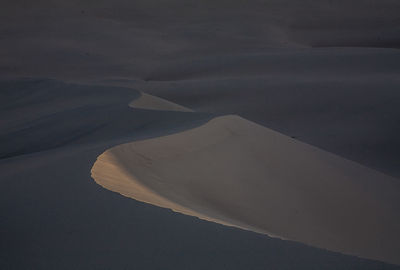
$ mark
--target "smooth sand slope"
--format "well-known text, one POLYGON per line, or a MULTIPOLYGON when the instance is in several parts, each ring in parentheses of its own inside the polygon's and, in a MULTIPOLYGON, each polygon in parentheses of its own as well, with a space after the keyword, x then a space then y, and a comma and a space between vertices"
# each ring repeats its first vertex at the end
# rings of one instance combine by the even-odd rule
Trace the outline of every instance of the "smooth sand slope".
POLYGON ((399 267, 376 261, 362 259, 307 246, 297 242, 281 240, 264 235, 204 221, 122 196, 103 188, 90 178, 90 172, 97 157, 114 146, 141 140, 165 136, 205 124, 215 116, 208 114, 150 110, 130 108, 126 105, 130 100, 141 97, 139 91, 127 88, 67 83, 55 80, 35 79, 20 79, 0 82, 0 184, 0 269, 83 269, 239 269, 285 269, 364 270, 399 269, 399 267))
POLYGON ((147 140, 133 142, 114 147, 99 156, 92 169, 92 176, 96 182, 106 188, 132 198, 186 214, 209 220, 304 243, 318 247, 371 259, 375 259, 400 265, 400 233, 398 229, 400 222, 400 183, 395 179, 324 151, 303 143, 237 116, 230 115, 215 118, 202 126, 175 134, 147 140))

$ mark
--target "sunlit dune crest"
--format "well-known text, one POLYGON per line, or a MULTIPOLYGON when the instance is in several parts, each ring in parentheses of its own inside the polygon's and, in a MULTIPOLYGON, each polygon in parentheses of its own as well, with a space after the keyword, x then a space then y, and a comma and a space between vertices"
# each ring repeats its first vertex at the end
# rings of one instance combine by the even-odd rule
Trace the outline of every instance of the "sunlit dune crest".
POLYGON ((138 98, 132 101, 129 105, 130 107, 138 109, 158 110, 171 111, 176 111, 191 112, 192 110, 183 106, 168 101, 164 99, 141 92, 141 96, 138 98))
POLYGON ((293 139, 237 116, 231 115, 215 118, 202 126, 171 135, 119 145, 108 150, 99 156, 92 169, 92 176, 96 182, 105 188, 134 199, 203 219, 283 238, 301 242, 318 247, 371 259, 400 264, 400 232, 398 228, 400 221, 400 184, 398 180, 293 139))

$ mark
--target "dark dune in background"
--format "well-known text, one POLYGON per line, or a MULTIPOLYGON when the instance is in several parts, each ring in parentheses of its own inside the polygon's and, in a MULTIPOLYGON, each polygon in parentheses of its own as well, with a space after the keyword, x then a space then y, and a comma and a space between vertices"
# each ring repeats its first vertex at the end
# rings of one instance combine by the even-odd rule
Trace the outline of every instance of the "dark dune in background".
POLYGON ((400 4, 397 0, 309 1, 280 0, 258 1, 193 1, 174 0, 170 1, 153 0, 149 1, 53 1, 46 0, 33 2, 27 1, 4 1, 0 13, 1 65, 2 75, 35 75, 74 79, 97 79, 101 77, 124 77, 145 79, 167 59, 182 60, 196 56, 202 57, 243 53, 258 53, 267 51, 271 48, 316 47, 320 46, 329 47, 342 46, 396 48, 399 44, 400 22, 400 4))
POLYGON ((216 115, 233 113, 277 131, 395 177, 400 178, 400 51, 400 2, 396 0, 352 1, 255 1, 185 1, 181 0, 99 1, 7 1, 2 2, 0 13, 0 179, 0 268, 7 269, 268 269, 399 269, 394 266, 330 252, 202 221, 134 201, 103 189, 90 179, 90 170, 96 158, 108 148, 126 142, 173 133, 200 125, 216 115), (192 109, 198 113, 148 111, 128 108, 128 103, 140 94, 134 89, 142 90, 192 109))

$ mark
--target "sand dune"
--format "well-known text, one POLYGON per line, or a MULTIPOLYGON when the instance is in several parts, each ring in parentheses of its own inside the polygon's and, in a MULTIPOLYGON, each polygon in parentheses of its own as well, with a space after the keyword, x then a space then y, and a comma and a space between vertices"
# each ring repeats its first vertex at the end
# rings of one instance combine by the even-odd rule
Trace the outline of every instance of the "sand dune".
POLYGON ((188 112, 193 111, 187 108, 158 97, 154 96, 141 92, 139 97, 138 98, 133 100, 129 105, 130 107, 138 109, 160 110, 169 111, 179 111, 188 112))
MULTIPOLYGON (((151 138, 157 138, 176 133, 181 139, 179 143, 169 144, 172 148, 180 144, 204 146, 200 143, 214 138, 208 131, 203 133, 205 138, 181 136, 177 133, 200 126, 216 116, 208 113, 194 113, 128 108, 129 100, 140 98, 140 92, 130 88, 68 83, 55 80, 37 79, 17 79, 8 81, 0 81, 0 158, 0 213, 0 269, 7 269, 185 269, 343 269, 351 270, 380 269, 399 269, 399 266, 344 255, 304 245, 298 242, 284 241, 264 235, 204 221, 137 201, 102 188, 90 178, 90 171, 98 156, 114 146, 151 138)), ((114 160, 95 163, 111 174, 99 175, 113 184, 130 185, 119 188, 126 192, 134 192, 139 183, 154 204, 157 197, 164 206, 211 220, 233 224, 248 229, 253 221, 240 217, 229 207, 216 203, 212 193, 198 189, 200 204, 190 197, 189 204, 177 200, 159 188, 150 187, 146 177, 139 177, 144 182, 132 182, 132 171, 125 168, 120 161, 108 155, 114 160), (201 194, 209 196, 210 204, 203 204, 201 194), (196 204, 206 209, 201 211, 195 211, 196 204)), ((217 171, 213 166, 214 157, 219 165, 236 163, 231 159, 241 157, 242 153, 226 160, 218 154, 196 164, 203 164, 197 177, 217 171), (210 173, 201 169, 207 167, 210 173)), ((181 180, 194 170, 183 162, 181 180)), ((153 170, 129 165, 125 166, 145 173, 153 170)), ((231 187, 237 185, 233 182, 225 185, 227 195, 232 194, 231 187)), ((234 166, 236 172, 240 172, 247 162, 240 160, 241 166, 234 166)), ((225 98, 216 94, 206 99, 210 100, 225 98)), ((240 150, 243 154, 243 160, 248 159, 248 152, 240 150)), ((191 97, 196 91, 194 87, 187 94, 191 97)), ((233 145, 233 155, 241 145, 233 145)), ((274 204, 270 208, 279 209, 279 205, 274 204)), ((221 197, 228 203, 233 200, 221 197)), ((227 134, 218 130, 214 133, 227 134)), ((283 104, 278 99, 274 103, 283 104)), ((247 142, 241 146, 246 149, 247 142)), ((253 170, 260 172, 254 165, 253 170)), ((126 155, 131 156, 127 148, 126 155)), ((260 228, 249 228, 255 231, 260 228)))
POLYGON ((400 269, 399 227, 400 139, 400 0, 133 0, 46 0, 32 1, 4 0, 0 12, 0 269, 80 270, 97 269, 191 269, 358 270, 400 269), (326 249, 382 260, 378 261, 340 254, 326 249), (270 237, 266 234, 294 241, 288 241, 270 237))
POLYGON ((230 115, 215 118, 202 126, 172 135, 120 145, 108 150, 98 158, 92 169, 92 176, 96 182, 106 188, 132 198, 201 218, 283 238, 302 242, 314 246, 366 258, 380 260, 391 263, 400 264, 400 233, 398 229, 400 222, 400 183, 395 179, 352 162, 298 141, 239 117, 230 115))
POLYGON ((400 255, 398 226, 400 169, 400 0, 248 0, 134 0, 52 0, 26 1, 4 0, 0 13, 0 269, 117 269, 272 269, 375 270, 400 269, 400 266, 332 252, 328 249, 399 264, 400 255), (127 197, 103 188, 90 177, 91 168, 98 183, 127 197), (265 234, 293 240, 284 241, 265 234))

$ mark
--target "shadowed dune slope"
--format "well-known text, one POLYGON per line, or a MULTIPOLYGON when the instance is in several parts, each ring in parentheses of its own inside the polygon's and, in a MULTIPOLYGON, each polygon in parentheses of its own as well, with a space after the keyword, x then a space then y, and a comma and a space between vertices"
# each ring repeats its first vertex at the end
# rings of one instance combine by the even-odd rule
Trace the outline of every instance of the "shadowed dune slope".
POLYGON ((350 161, 308 145, 236 116, 225 116, 215 118, 202 126, 175 134, 152 139, 134 142, 114 147, 99 156, 92 169, 92 176, 96 182, 106 188, 132 198, 201 218, 279 237, 302 242, 318 247, 353 255, 399 264, 400 234, 398 227, 400 220, 400 183, 395 179, 350 161))

